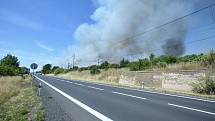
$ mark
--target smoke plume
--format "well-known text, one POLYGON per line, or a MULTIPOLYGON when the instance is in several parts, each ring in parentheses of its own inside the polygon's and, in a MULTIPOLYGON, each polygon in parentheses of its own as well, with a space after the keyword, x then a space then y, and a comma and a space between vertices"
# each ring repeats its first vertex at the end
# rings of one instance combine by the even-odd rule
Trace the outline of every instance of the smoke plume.
POLYGON ((183 46, 185 46, 183 41, 175 39, 176 38, 174 38, 166 40, 166 42, 162 47, 163 51, 165 55, 178 56, 182 55, 185 51, 185 47, 183 46))
POLYGON ((168 25, 159 29, 154 30, 146 33, 142 33, 156 26, 161 25, 169 21, 184 15, 186 12, 185 10, 192 7, 192 5, 185 1, 181 0, 115 0, 92 0, 96 2, 97 8, 91 16, 93 23, 84 23, 80 25, 74 33, 76 44, 69 47, 69 52, 71 56, 75 54, 78 63, 89 63, 95 61, 99 58, 110 61, 117 61, 122 58, 131 55, 139 54, 143 56, 147 56, 151 53, 157 53, 151 50, 153 50, 161 48, 165 54, 178 56, 184 53, 184 39, 186 35, 187 29, 187 23, 185 20, 176 22, 168 25), (175 39, 168 39, 173 38, 175 39))

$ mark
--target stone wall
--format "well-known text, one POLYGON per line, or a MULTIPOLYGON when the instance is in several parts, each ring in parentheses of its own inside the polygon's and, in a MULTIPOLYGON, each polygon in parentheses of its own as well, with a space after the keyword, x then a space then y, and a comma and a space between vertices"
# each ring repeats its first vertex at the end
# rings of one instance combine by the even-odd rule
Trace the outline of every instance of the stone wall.
POLYGON ((196 71, 189 71, 171 72, 149 72, 144 71, 140 72, 127 72, 122 74, 119 81, 120 84, 135 85, 141 86, 142 84, 142 83, 147 87, 151 87, 167 89, 176 90, 181 91, 179 90, 186 91, 191 91, 192 89, 192 84, 197 82, 202 78, 206 75, 205 74, 204 72, 196 71))

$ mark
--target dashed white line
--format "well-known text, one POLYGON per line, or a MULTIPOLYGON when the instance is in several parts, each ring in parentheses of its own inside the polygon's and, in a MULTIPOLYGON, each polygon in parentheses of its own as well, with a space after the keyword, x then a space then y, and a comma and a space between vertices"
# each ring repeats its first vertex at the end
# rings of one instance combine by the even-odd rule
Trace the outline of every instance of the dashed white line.
POLYGON ((215 115, 215 113, 210 112, 201 110, 188 107, 178 105, 174 104, 168 103, 168 105, 176 107, 190 110, 204 113, 208 114, 215 115))
POLYGON ((164 95, 169 96, 182 98, 194 100, 202 101, 206 102, 215 103, 215 100, 209 100, 200 98, 187 96, 179 95, 169 94, 160 92, 150 91, 145 90, 135 89, 123 87, 119 87, 111 85, 98 83, 94 82, 90 82, 78 80, 81 82, 85 82, 86 83, 100 85, 105 86, 118 88, 122 89, 135 90, 133 91, 145 92, 155 94, 164 95))
POLYGON ((86 86, 85 85, 77 83, 73 83, 76 85, 82 86, 86 86))
POLYGON ((112 93, 121 95, 135 98, 145 100, 147 100, 147 98, 140 97, 136 96, 123 93, 112 91, 112 93))
POLYGON ((105 90, 103 89, 91 86, 87 86, 87 87, 98 90, 105 90))
POLYGON ((61 94, 65 97, 69 99, 71 101, 78 105, 82 108, 89 112, 90 113, 98 118, 103 121, 114 121, 100 113, 93 109, 81 102, 70 96, 64 92, 48 83, 45 81, 36 76, 35 77, 45 84, 47 85, 56 91, 61 94))

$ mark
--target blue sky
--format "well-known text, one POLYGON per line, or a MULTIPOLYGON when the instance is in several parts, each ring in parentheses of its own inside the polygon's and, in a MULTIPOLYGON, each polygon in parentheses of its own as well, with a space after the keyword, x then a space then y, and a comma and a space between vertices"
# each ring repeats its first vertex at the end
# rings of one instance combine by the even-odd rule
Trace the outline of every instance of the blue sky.
MULTIPOLYGON (((0 0, 0 59, 8 53, 14 54, 19 57, 21 65, 27 67, 33 62, 39 63, 40 68, 44 63, 51 63, 57 65, 64 56, 69 45, 73 45, 75 41, 74 40, 74 33, 77 27, 81 24, 86 22, 89 23, 93 22, 90 18, 97 6, 92 2, 94 0, 0 0)), ((215 18, 212 22, 211 16, 207 10, 206 10, 194 16, 199 19, 198 20, 197 24, 189 29, 186 39, 186 42, 199 39, 204 38, 215 35, 214 33, 215 31, 213 22, 215 23, 215 18)), ((187 51, 186 52, 187 54, 196 53, 206 52, 210 49, 215 48, 215 36, 214 38, 192 44, 186 44, 187 51)), ((193 0, 196 4, 195 9, 198 9, 202 7, 206 6, 215 2, 214 0, 193 0)), ((215 16, 215 7, 213 7, 214 14, 215 16)))
POLYGON ((0 0, 0 51, 1 57, 7 53, 14 54, 18 56, 22 65, 29 66, 32 62, 36 62, 40 64, 48 63, 52 63, 57 64, 60 57, 63 56, 64 52, 68 45, 73 44, 73 33, 80 24, 84 22, 90 22, 89 16, 93 13, 94 7, 90 0, 79 0, 75 1, 71 0, 59 0, 57 1, 51 0, 0 0))

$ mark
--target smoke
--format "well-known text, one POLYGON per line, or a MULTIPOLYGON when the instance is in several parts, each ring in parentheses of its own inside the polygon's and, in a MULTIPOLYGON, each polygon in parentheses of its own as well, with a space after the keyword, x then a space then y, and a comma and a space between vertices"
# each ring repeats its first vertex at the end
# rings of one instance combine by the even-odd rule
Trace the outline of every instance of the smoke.
POLYGON ((94 12, 90 17, 93 23, 84 23, 80 25, 77 29, 74 34, 76 44, 69 46, 69 53, 71 56, 75 54, 77 59, 76 61, 81 64, 85 63, 89 63, 95 61, 99 58, 110 61, 117 61, 128 55, 140 54, 143 56, 147 56, 151 53, 157 53, 153 51, 151 51, 159 48, 163 49, 164 54, 176 55, 178 56, 184 53, 184 38, 186 37, 187 29, 187 23, 185 20, 170 24, 166 26, 161 29, 157 29, 143 34, 139 34, 145 31, 156 26, 163 24, 169 21, 184 15, 187 12, 184 10, 193 6, 186 1, 180 0, 114 0, 92 0, 96 2, 97 8, 94 12), (174 39, 167 39, 169 38, 176 38, 174 39))
POLYGON ((174 38, 166 40, 166 43, 162 46, 163 52, 167 55, 175 56, 179 56, 183 54, 185 51, 185 46, 183 41, 175 39, 176 38, 174 38))

